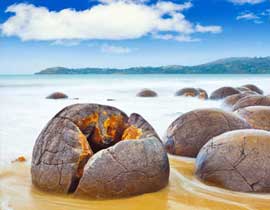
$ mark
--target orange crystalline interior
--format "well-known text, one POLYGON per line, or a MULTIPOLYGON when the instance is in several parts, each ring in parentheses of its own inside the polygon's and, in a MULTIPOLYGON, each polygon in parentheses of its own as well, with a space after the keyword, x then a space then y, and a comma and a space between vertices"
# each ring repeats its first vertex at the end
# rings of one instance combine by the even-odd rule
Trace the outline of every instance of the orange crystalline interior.
POLYGON ((87 161, 93 154, 92 150, 91 150, 87 141, 87 139, 84 134, 80 132, 79 135, 79 141, 81 145, 82 149, 82 151, 80 155, 79 162, 79 167, 78 167, 76 176, 79 177, 81 177, 83 173, 83 169, 85 164, 87 161))
POLYGON ((133 139, 139 139, 141 137, 142 133, 142 129, 140 129, 136 127, 133 125, 132 125, 126 129, 125 130, 122 136, 122 140, 133 139))
POLYGON ((199 98, 204 99, 206 96, 207 95, 203 92, 202 91, 199 95, 199 98))
POLYGON ((80 120, 76 123, 81 130, 83 130, 90 126, 92 124, 96 124, 98 122, 99 118, 99 117, 98 113, 94 113, 90 115, 85 118, 84 118, 80 120))
POLYGON ((120 115, 112 115, 111 117, 107 118, 104 122, 104 127, 106 132, 105 136, 110 138, 116 141, 120 140, 121 135, 123 131, 125 128, 125 123, 122 116, 120 115))
MULTIPOLYGON (((83 160, 90 157, 96 152, 102 149, 109 147, 122 140, 133 139, 139 139, 142 135, 142 130, 133 125, 129 125, 125 120, 124 116, 119 114, 111 115, 104 111, 100 113, 94 113, 76 122, 81 131, 82 131, 79 138, 82 146, 82 153, 80 158, 80 162, 84 162, 83 160)), ((79 176, 82 172, 79 169, 79 176)))
POLYGON ((194 93, 188 92, 183 95, 185 96, 190 96, 194 97, 196 95, 194 93))
POLYGON ((102 135, 99 128, 97 127, 95 127, 92 135, 91 136, 91 141, 97 143, 102 143, 103 141, 102 135))
POLYGON ((104 111, 100 113, 94 113, 84 118, 77 121, 76 123, 78 127, 78 140, 81 146, 81 151, 78 162, 78 165, 75 176, 73 178, 72 183, 69 188, 68 192, 71 193, 75 191, 80 179, 83 175, 85 165, 91 156, 95 153, 101 150, 109 147, 113 145, 122 140, 133 139, 139 139, 142 135, 142 130, 133 125, 129 125, 123 115, 109 115, 104 111))

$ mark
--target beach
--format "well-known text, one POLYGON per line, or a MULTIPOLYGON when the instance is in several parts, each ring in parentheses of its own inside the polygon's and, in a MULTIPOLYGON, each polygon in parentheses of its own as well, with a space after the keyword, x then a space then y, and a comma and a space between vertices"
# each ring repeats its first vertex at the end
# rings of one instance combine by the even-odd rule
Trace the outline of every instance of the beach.
POLYGON ((252 209, 265 210, 270 208, 270 196, 265 194, 252 194, 235 192, 207 185, 194 178, 194 159, 169 156, 171 168, 169 185, 161 191, 124 199, 104 200, 82 200, 71 196, 53 195, 40 191, 32 186, 30 172, 32 150, 37 137, 48 121, 63 108, 69 105, 79 103, 95 103, 113 106, 118 108, 129 114, 135 112, 143 116, 155 129, 162 139, 169 124, 183 113, 200 108, 221 108, 222 101, 201 100, 197 98, 183 97, 175 97, 173 93, 182 88, 187 87, 204 88, 209 94, 216 89, 223 86, 238 87, 247 84, 254 84, 263 89, 266 95, 270 93, 270 75, 175 75, 53 75, 49 76, 43 75, 10 75, 0 76, 0 95, 2 99, 0 105, 1 110, 0 133, 1 143, 0 147, 1 187, 1 209, 5 210, 10 209, 79 209, 191 209, 252 209), (135 94, 144 88, 149 88, 158 92, 158 97, 152 98, 138 98, 135 94), (45 97, 56 90, 66 93, 69 97, 68 99, 54 100, 49 100, 45 97), (22 155, 28 160, 24 163, 11 163, 15 159, 22 155))

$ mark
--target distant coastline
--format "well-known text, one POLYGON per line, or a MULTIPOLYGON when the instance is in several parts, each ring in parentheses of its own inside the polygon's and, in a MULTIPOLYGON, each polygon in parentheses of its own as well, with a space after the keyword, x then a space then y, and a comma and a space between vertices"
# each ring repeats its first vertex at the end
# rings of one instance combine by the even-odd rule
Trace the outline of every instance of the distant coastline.
POLYGON ((152 66, 144 67, 134 67, 122 69, 112 68, 75 68, 57 67, 53 67, 42 70, 34 74, 42 75, 69 74, 270 74, 270 56, 267 57, 256 57, 252 58, 248 57, 242 57, 228 58, 217 60, 213 62, 203 64, 194 66, 188 66, 174 65, 170 66, 150 67, 152 66))

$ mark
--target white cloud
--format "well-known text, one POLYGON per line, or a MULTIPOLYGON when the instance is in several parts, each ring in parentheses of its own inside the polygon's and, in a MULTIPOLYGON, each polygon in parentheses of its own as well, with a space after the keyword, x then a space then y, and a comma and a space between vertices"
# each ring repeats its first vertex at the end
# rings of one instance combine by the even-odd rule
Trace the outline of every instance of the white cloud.
POLYGON ((259 17, 253 13, 251 12, 249 13, 245 13, 240 15, 235 18, 238 20, 257 20, 261 18, 259 17))
POLYGON ((189 35, 181 35, 165 34, 153 34, 153 38, 157 39, 168 40, 174 40, 180 42, 196 42, 200 41, 200 39, 194 38, 193 38, 189 35))
POLYGON ((163 13, 167 13, 168 11, 168 13, 172 11, 181 11, 191 8, 193 6, 191 2, 186 2, 183 4, 176 4, 172 2, 166 1, 159 1, 158 3, 157 1, 156 8, 158 9, 163 13))
POLYGON ((228 0, 231 2, 235 4, 243 5, 244 4, 256 4, 264 2, 266 0, 228 0))
POLYGON ((114 1, 114 3, 117 2, 121 1, 126 3, 130 3, 141 4, 149 1, 147 0, 91 0, 93 1, 102 3, 107 4, 113 3, 114 1))
MULTIPOLYGON (((189 37, 194 33, 217 33, 222 31, 221 26, 207 26, 195 25, 187 20, 182 11, 188 9, 193 5, 189 2, 182 4, 177 4, 170 2, 166 2, 160 1, 156 4, 150 5, 142 4, 143 0, 101 0, 103 3, 96 5, 89 9, 81 11, 77 11, 70 9, 64 9, 58 12, 54 11, 50 11, 45 7, 37 7, 31 4, 15 4, 8 7, 6 11, 14 13, 9 19, 0 26, 3 35, 8 36, 17 36, 24 41, 29 40, 85 40, 94 39, 111 40, 134 39, 154 33, 158 34, 163 32, 168 33, 172 33, 179 37, 189 37), (164 18, 164 14, 169 17, 164 18)), ((193 38, 186 38, 187 41, 193 38)))
POLYGON ((197 24, 195 28, 196 31, 202 33, 208 33, 206 32, 215 33, 221 33, 222 31, 222 27, 218 26, 203 26, 199 24, 197 24))
POLYGON ((101 44, 101 52, 115 54, 126 54, 131 52, 133 50, 127 47, 112 45, 107 44, 103 44, 102 46, 101 44))
POLYGON ((76 46, 80 44, 82 42, 79 40, 56 40, 52 42, 51 45, 60 45, 69 47, 74 46, 76 46))

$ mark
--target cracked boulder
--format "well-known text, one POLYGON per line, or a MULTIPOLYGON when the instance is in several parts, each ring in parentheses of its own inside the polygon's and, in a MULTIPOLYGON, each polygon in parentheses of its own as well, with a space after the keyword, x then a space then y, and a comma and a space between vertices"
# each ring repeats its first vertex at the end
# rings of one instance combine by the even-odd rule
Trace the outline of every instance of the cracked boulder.
POLYGON ((175 93, 175 96, 179 96, 192 97, 197 97, 201 99, 208 99, 208 95, 206 91, 205 90, 200 88, 196 89, 197 88, 193 88, 187 87, 189 88, 183 88, 179 90, 175 93))
POLYGON ((128 117, 125 113, 113 107, 95 104, 77 104, 66 107, 52 118, 43 130, 36 141, 33 151, 31 170, 32 180, 33 184, 39 188, 46 191, 66 193, 73 193, 79 196, 81 195, 96 198, 125 197, 159 190, 167 185, 169 174, 169 168, 168 157, 158 136, 152 126, 139 115, 134 113, 128 117))
POLYGON ((231 87, 222 87, 216 90, 211 94, 210 99, 215 100, 223 99, 231 95, 242 93, 240 91, 235 88, 231 87))
POLYGON ((65 99, 69 97, 65 94, 61 92, 55 92, 46 97, 46 99, 65 99))
POLYGON ((175 96, 180 96, 191 97, 195 97, 199 96, 200 92, 199 93, 198 89, 194 88, 183 88, 179 90, 175 93, 175 96))
POLYGON ((237 101, 237 103, 233 106, 233 110, 236 111, 237 109, 244 108, 250 106, 270 106, 270 96, 255 95, 251 95, 243 98, 237 101))
POLYGON ((136 96, 139 97, 157 97, 158 95, 156 92, 150 89, 142 89, 139 93, 138 92, 136 96))
POLYGON ((223 187, 231 190, 245 192, 270 192, 270 158, 269 154, 270 148, 270 132, 253 129, 249 129, 247 130, 240 130, 228 132, 211 139, 200 151, 196 159, 196 168, 195 172, 198 178, 208 183, 223 187))
POLYGON ((248 88, 248 89, 257 93, 263 95, 263 93, 264 93, 262 89, 261 89, 255 85, 251 84, 247 84, 242 86, 244 88, 248 88))
POLYGON ((228 131, 240 129, 250 128, 249 124, 244 120, 237 116, 236 114, 223 111, 219 109, 198 109, 184 114, 179 117, 173 122, 171 124, 167 130, 165 147, 168 152, 175 155, 191 157, 196 157, 200 149, 212 138, 228 131))
POLYGON ((247 121, 252 128, 266 130, 270 131, 270 106, 251 106, 249 107, 248 107, 240 109, 237 110, 236 113, 237 114, 247 121))

